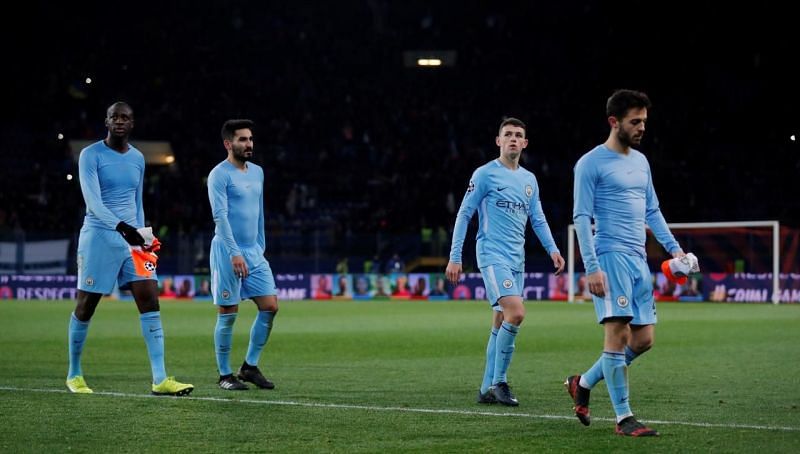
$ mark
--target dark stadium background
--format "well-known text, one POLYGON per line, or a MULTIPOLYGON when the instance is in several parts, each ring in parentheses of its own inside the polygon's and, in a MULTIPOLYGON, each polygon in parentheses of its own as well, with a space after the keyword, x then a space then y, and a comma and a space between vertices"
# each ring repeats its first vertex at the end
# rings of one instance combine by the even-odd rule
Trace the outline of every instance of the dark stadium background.
MULTIPOLYGON (((616 87, 647 91, 654 104, 642 150, 649 157, 662 208, 668 222, 778 219, 785 226, 800 227, 797 179, 800 168, 800 148, 789 136, 800 134, 798 103, 796 14, 779 8, 734 7, 709 2, 654 4, 645 2, 444 2, 368 0, 327 2, 229 2, 98 3, 86 4, 29 2, 4 19, 4 95, 0 136, 0 235, 36 238, 76 237, 84 210, 77 179, 65 179, 78 171, 67 141, 102 139, 105 108, 117 99, 131 103, 136 115, 135 140, 169 140, 177 163, 146 169, 145 214, 165 242, 163 265, 168 272, 202 272, 213 226, 204 185, 207 172, 226 156, 218 133, 223 120, 236 116, 256 120, 256 161, 265 167, 269 257, 276 271, 331 271, 337 259, 348 256, 351 271, 361 271, 361 261, 377 254, 384 261, 396 251, 408 262, 420 255, 446 255, 454 216, 447 203, 449 193, 457 208, 472 169, 495 157, 494 135, 503 115, 518 116, 528 124, 529 146, 522 163, 538 176, 545 211, 562 251, 566 249, 566 226, 571 222, 572 167, 580 155, 606 139, 605 100, 616 87), (432 69, 404 67, 404 50, 453 50, 457 55, 455 66, 432 69), (422 227, 434 232, 430 245, 419 240, 422 227)), ((547 259, 536 241, 528 241, 529 267, 544 269, 547 259)))

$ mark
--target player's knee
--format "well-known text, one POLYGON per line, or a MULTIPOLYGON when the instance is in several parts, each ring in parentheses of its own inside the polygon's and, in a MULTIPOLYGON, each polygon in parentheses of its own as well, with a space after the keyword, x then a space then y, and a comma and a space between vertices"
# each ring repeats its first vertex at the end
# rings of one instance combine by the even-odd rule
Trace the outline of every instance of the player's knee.
POLYGON ((92 317, 98 304, 100 299, 100 295, 94 294, 87 292, 79 291, 74 312, 76 318, 83 322, 89 321, 92 317))
POLYGON ((160 309, 158 297, 154 295, 150 295, 142 297, 136 299, 136 303, 139 310, 140 314, 151 312, 159 311, 160 309))
POLYGON ((522 323, 525 317, 524 309, 520 311, 512 311, 504 312, 504 321, 513 325, 518 326, 522 323))
POLYGON ((268 296, 255 301, 259 311, 268 311, 277 314, 278 310, 279 310, 277 298, 276 296, 268 296))
POLYGON ((74 312, 75 316, 79 321, 84 322, 89 321, 92 317, 95 311, 95 307, 89 307, 85 305, 77 304, 74 312))
POLYGON ((630 345, 631 350, 632 350, 638 355, 640 355, 651 349, 654 343, 652 338, 645 339, 638 339, 630 345))
POLYGON ((218 310, 219 314, 227 314, 238 313, 238 305, 222 306, 221 304, 219 307, 218 305, 218 310))

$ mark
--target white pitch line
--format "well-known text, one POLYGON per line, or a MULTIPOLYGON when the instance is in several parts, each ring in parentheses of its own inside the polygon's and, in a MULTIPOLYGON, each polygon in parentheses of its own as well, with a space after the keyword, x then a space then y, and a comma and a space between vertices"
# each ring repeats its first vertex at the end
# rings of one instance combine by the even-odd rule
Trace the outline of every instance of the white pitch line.
MULTIPOLYGON (((504 413, 485 411, 475 411, 448 409, 437 409, 402 407, 385 407, 365 405, 322 403, 286 401, 243 399, 229 399, 214 397, 201 397, 183 396, 179 397, 157 396, 146 394, 134 394, 114 392, 95 392, 91 395, 98 396, 153 399, 171 399, 195 401, 229 403, 242 403, 262 405, 291 406, 313 408, 347 409, 373 411, 461 415, 466 416, 480 416, 511 417, 556 420, 575 420, 574 416, 520 413, 504 413)), ((649 423, 663 425, 677 425, 708 428, 739 429, 764 430, 798 432, 800 427, 735 424, 725 424, 682 421, 650 420, 640 420, 649 423)), ((53 389, 20 388, 16 387, 0 386, 1 391, 69 394, 69 390, 53 389)), ((614 418, 604 418, 592 417, 596 421, 614 422, 614 418)))

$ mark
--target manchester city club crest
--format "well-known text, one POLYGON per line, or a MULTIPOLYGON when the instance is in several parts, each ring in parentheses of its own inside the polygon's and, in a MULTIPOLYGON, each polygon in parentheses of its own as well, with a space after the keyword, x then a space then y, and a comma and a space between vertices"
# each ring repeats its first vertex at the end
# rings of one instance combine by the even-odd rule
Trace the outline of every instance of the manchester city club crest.
POLYGON ((628 306, 629 302, 629 300, 623 295, 622 295, 617 298, 617 305, 622 308, 624 308, 628 306))
POLYGON ((91 277, 87 277, 85 280, 85 284, 88 286, 93 286, 94 284, 94 279, 91 277))
POLYGON ((513 281, 510 279, 505 279, 502 284, 504 288, 509 289, 513 286, 513 281))
POLYGON ((533 191, 533 189, 531 185, 526 185, 525 190, 525 192, 528 198, 532 197, 533 191))
POLYGON ((230 292, 227 290, 223 290, 221 294, 222 298, 225 299, 229 299, 230 295, 230 292))

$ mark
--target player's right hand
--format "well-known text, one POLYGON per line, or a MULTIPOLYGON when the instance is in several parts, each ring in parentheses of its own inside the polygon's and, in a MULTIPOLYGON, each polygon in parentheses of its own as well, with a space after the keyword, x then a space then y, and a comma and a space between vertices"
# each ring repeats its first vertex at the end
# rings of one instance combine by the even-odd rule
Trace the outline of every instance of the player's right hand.
POLYGON ((605 274, 601 269, 593 273, 587 274, 587 285, 590 293, 596 296, 601 298, 605 296, 605 284, 606 278, 605 274))
POLYGON ((462 264, 459 263, 449 262, 446 268, 445 274, 448 281, 452 283, 453 285, 457 285, 462 271, 462 264))
POLYGON ((245 260, 243 256, 235 256, 231 258, 231 259, 235 275, 239 278, 245 278, 249 276, 249 271, 245 260))
POLYGON ((136 228, 122 221, 117 224, 116 229, 123 237, 129 245, 134 246, 143 246, 145 243, 145 241, 141 234, 138 232, 136 228))

